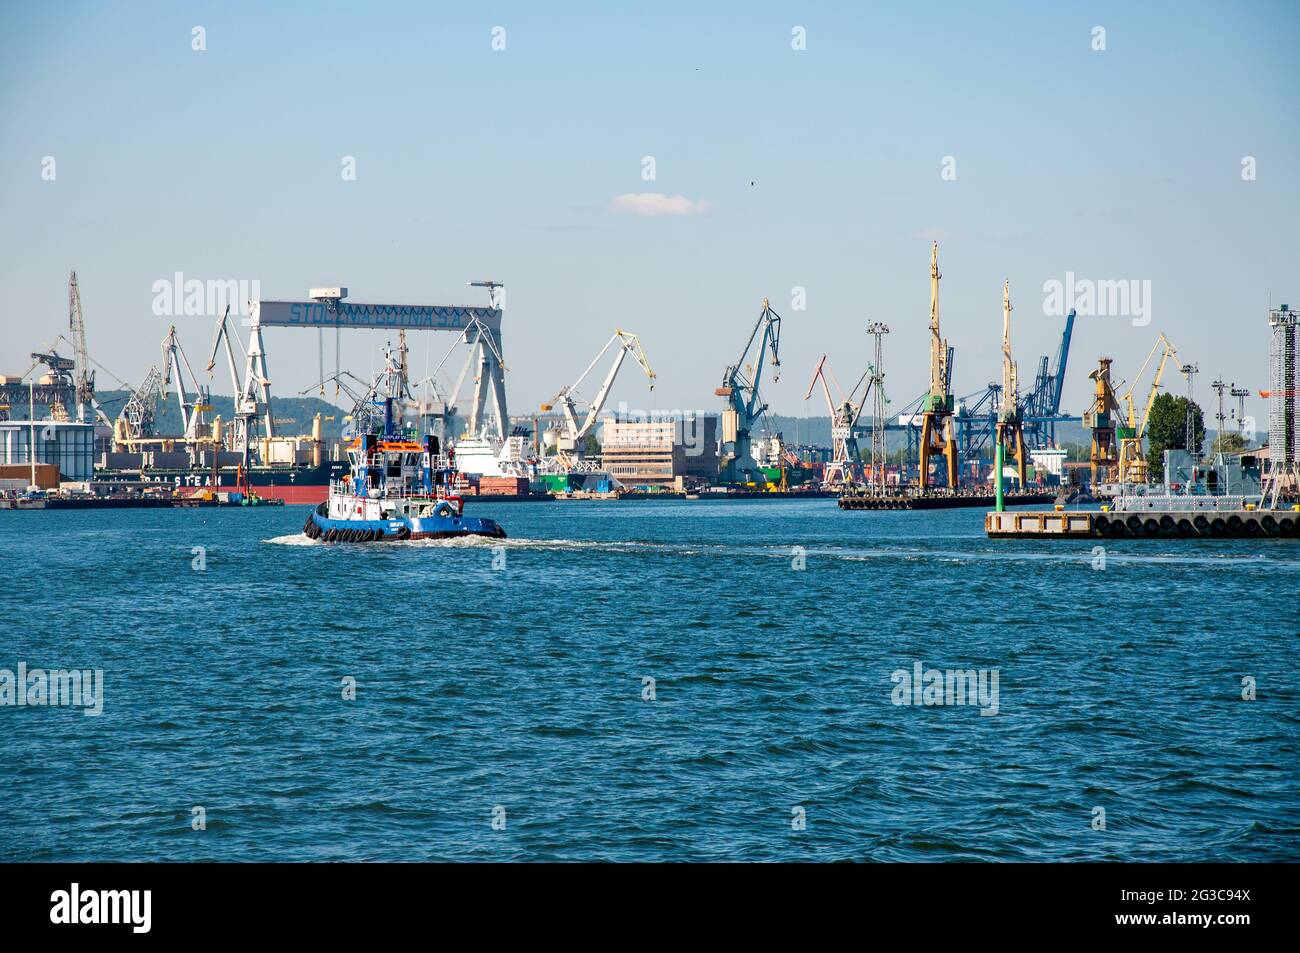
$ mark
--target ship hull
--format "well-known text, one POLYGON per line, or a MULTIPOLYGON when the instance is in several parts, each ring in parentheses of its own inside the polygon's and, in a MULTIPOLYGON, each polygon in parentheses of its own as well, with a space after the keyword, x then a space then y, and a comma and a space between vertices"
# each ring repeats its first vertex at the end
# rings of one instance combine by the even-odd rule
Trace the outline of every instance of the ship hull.
POLYGON ((505 531, 492 519, 461 516, 451 509, 445 514, 421 517, 396 516, 386 519, 340 519, 327 516, 328 504, 321 504, 313 509, 304 526, 303 533, 310 538, 328 542, 375 542, 429 539, 445 539, 473 536, 506 539, 505 531))
POLYGON ((224 468, 215 473, 210 470, 96 470, 93 479, 98 483, 120 483, 134 486, 170 488, 176 495, 192 495, 207 492, 240 492, 245 482, 256 495, 265 499, 277 499, 289 504, 319 504, 327 499, 331 479, 340 479, 348 470, 347 462, 330 460, 317 466, 279 467, 252 467, 241 481, 238 469, 224 468))

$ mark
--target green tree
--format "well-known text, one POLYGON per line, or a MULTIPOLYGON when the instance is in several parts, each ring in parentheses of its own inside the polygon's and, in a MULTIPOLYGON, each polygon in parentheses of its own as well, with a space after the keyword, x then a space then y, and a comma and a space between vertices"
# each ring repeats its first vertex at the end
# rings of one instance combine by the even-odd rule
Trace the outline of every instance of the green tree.
POLYGON ((1212 447, 1212 452, 1230 454, 1237 453, 1247 449, 1248 443, 1241 434, 1231 431, 1224 431, 1215 438, 1212 447))
POLYGON ((1086 462, 1090 460, 1091 448, 1089 444, 1085 444, 1074 442, 1067 442, 1062 446, 1067 452, 1067 460, 1070 462, 1086 462))
MULTIPOLYGON (((1146 436, 1148 443, 1147 459, 1149 472, 1153 479, 1162 480, 1164 475, 1163 451, 1167 449, 1186 449, 1186 420, 1188 408, 1188 398, 1161 392, 1154 400, 1147 423, 1146 436)), ((1199 458, 1205 438, 1203 414, 1198 404, 1191 402, 1194 434, 1193 443, 1193 455, 1199 458)))
POLYGON ((595 457, 600 455, 602 451, 601 445, 593 432, 587 434, 584 446, 584 455, 588 457, 595 457))

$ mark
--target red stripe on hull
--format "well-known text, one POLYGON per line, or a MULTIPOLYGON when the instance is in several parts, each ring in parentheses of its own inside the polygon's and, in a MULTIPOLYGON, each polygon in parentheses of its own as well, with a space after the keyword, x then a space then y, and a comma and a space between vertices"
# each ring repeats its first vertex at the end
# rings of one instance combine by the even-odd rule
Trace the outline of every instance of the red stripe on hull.
MULTIPOLYGON (((328 486, 293 485, 283 486, 265 486, 253 485, 249 489, 252 494, 265 499, 282 499, 288 504, 307 504, 316 505, 325 501, 328 495, 328 486)), ((188 496, 201 496, 209 490, 205 488, 198 488, 184 494, 188 496)), ((242 492, 234 487, 222 486, 220 492, 242 492)))
POLYGON ((282 499, 288 504, 319 504, 325 501, 328 495, 328 486, 320 486, 292 485, 286 486, 254 486, 249 488, 255 495, 265 498, 282 499))

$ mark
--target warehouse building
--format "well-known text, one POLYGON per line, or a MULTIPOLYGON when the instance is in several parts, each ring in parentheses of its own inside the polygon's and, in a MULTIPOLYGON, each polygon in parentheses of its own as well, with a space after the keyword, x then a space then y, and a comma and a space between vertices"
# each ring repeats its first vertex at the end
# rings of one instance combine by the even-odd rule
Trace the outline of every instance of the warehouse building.
POLYGON ((712 483, 717 479, 719 462, 717 449, 718 421, 717 416, 687 415, 657 420, 606 421, 601 433, 602 465, 611 476, 629 486, 645 485, 677 489, 686 485, 712 483))
POLYGON ((95 424, 49 420, 22 421, 0 421, 0 465, 10 466, 22 464, 30 466, 32 458, 29 448, 34 444, 36 462, 57 465, 62 481, 86 481, 92 479, 95 447, 95 424))

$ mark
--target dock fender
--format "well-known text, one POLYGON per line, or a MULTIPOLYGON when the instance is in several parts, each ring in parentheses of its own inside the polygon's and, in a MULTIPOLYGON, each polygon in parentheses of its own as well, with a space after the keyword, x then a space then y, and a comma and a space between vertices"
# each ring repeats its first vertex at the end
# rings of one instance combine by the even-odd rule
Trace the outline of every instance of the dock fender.
POLYGON ((1126 522, 1129 529, 1135 533, 1139 531, 1142 527, 1142 521, 1140 517, 1136 515, 1132 515, 1127 518, 1126 522))

